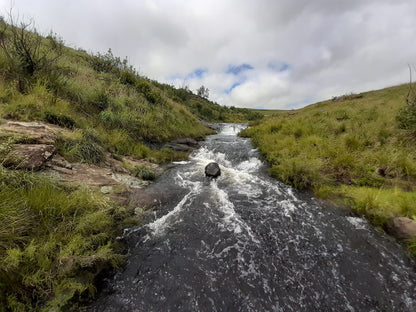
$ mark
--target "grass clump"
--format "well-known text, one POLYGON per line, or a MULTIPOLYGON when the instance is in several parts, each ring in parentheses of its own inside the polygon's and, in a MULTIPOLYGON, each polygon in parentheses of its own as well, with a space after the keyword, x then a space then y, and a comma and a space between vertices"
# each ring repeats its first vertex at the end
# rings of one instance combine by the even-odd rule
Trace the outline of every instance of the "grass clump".
POLYGON ((94 164, 98 164, 102 162, 105 158, 105 156, 102 147, 102 141, 100 137, 96 134, 94 130, 88 129, 90 130, 79 131, 69 138, 64 142, 59 145, 59 151, 65 158, 71 162, 77 162, 94 164))
POLYGON ((83 188, 70 188, 62 186, 53 181, 26 172, 13 172, 0 168, 0 303, 6 310, 19 311, 38 311, 61 310, 67 307, 76 308, 76 302, 95 293, 94 279, 103 268, 118 267, 122 262, 122 258, 113 239, 116 229, 116 220, 119 213, 119 208, 100 194, 83 188))
POLYGON ((156 176, 154 169, 148 166, 142 165, 140 166, 136 166, 131 170, 133 175, 143 180, 151 181, 155 180, 156 176))

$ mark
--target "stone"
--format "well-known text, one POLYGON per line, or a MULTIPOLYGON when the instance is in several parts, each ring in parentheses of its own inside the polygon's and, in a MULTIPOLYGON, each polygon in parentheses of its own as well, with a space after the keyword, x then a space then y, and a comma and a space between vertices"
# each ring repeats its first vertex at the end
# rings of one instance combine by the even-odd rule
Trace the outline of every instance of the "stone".
POLYGON ((191 138, 180 138, 182 139, 177 139, 172 141, 171 143, 177 144, 181 144, 190 146, 195 148, 199 147, 199 145, 197 141, 191 138))
POLYGON ((416 221, 406 217, 398 217, 391 219, 387 224, 387 232, 391 235, 398 239, 406 239, 415 238, 416 236, 416 221))
POLYGON ((60 132, 67 131, 59 127, 41 122, 28 122, 12 121, 8 121, 5 123, 0 125, 0 130, 3 136, 19 138, 19 142, 23 143, 34 144, 41 144, 52 145, 56 143, 57 137, 56 132, 60 132))
POLYGON ((164 148, 168 148, 178 152, 191 152, 195 149, 194 148, 190 146, 185 144, 172 143, 168 143, 164 145, 164 148))
POLYGON ((3 162, 3 166, 7 168, 15 169, 32 170, 38 170, 50 159, 51 159, 55 151, 55 147, 53 145, 39 144, 15 144, 5 158, 3 162))
POLYGON ((170 142, 166 143, 163 147, 172 149, 172 150, 180 152, 192 152, 195 148, 199 148, 199 145, 197 141, 191 138, 179 138, 181 139, 176 139, 170 142))
POLYGON ((49 165, 52 167, 57 167, 64 168, 70 170, 72 170, 72 165, 61 156, 57 154, 55 154, 53 158, 50 160, 49 165))
POLYGON ((205 168, 205 174, 206 176, 215 178, 221 175, 221 171, 219 166, 218 163, 214 162, 210 162, 205 168))
POLYGON ((102 186, 100 189, 100 191, 104 194, 109 194, 113 191, 113 187, 111 186, 102 186))

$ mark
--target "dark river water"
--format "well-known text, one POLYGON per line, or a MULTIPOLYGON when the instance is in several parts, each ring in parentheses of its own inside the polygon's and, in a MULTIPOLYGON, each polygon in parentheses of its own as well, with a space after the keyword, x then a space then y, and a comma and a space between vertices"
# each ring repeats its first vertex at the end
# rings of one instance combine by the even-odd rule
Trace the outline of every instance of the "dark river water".
POLYGON ((408 257, 403 249, 382 233, 370 227, 365 220, 350 216, 346 213, 320 206, 314 199, 268 177, 266 168, 259 158, 257 150, 252 147, 250 140, 236 136, 243 125, 219 125, 219 133, 210 137, 190 156, 190 161, 179 164, 165 173, 154 185, 170 194, 169 201, 156 210, 154 221, 142 227, 126 231, 125 238, 129 247, 128 262, 124 270, 107 281, 107 285, 97 302, 90 307, 90 311, 299 311, 416 311, 416 283, 415 264, 408 257), (222 174, 216 181, 204 177, 204 167, 213 160, 220 164, 222 174))

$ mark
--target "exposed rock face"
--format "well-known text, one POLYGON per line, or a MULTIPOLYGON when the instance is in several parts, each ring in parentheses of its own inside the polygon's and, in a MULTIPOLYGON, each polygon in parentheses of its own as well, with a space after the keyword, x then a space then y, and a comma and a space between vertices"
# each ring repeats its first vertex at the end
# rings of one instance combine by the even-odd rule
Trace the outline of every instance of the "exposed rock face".
POLYGON ((182 152, 192 152, 194 149, 199 147, 199 145, 197 141, 193 139, 189 138, 183 138, 181 139, 177 139, 165 144, 164 146, 165 148, 169 148, 175 151, 182 152))
POLYGON ((191 138, 183 138, 181 139, 177 139, 172 141, 172 143, 177 144, 182 144, 187 145, 198 149, 199 145, 197 141, 191 138))
POLYGON ((33 144, 40 144, 53 145, 57 138, 55 132, 60 132, 65 131, 60 127, 40 122, 29 122, 7 121, 6 123, 1 125, 1 134, 4 136, 11 136, 15 137, 20 138, 20 141, 24 141, 24 143, 33 144))
POLYGON ((15 144, 4 160, 2 165, 7 168, 15 169, 34 170, 39 170, 53 155, 55 151, 55 147, 53 145, 39 144, 15 144))
POLYGON ((219 166, 218 163, 212 162, 213 163, 209 163, 205 168, 205 172, 206 176, 215 178, 221 175, 221 171, 219 166))
POLYGON ((387 232, 398 239, 404 239, 415 238, 416 236, 416 221, 406 217, 397 217, 390 220, 387 225, 387 232))

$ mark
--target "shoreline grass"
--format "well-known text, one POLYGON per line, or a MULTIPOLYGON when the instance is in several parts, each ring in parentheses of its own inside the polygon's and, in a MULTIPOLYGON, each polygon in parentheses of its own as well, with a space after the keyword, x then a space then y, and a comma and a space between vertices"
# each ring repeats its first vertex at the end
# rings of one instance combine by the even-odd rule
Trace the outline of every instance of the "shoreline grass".
POLYGON ((409 88, 408 84, 354 95, 348 95, 311 105, 299 110, 275 112, 242 132, 242 136, 251 137, 254 144, 271 167, 270 175, 296 188, 312 190, 318 197, 351 207, 354 213, 364 216, 377 226, 385 227, 387 220, 392 217, 405 216, 411 218, 416 215, 416 140, 412 131, 400 128, 396 118, 406 105, 406 98, 409 88))

